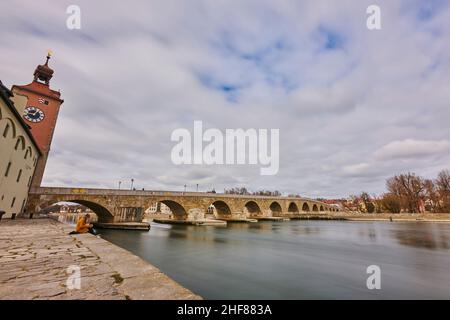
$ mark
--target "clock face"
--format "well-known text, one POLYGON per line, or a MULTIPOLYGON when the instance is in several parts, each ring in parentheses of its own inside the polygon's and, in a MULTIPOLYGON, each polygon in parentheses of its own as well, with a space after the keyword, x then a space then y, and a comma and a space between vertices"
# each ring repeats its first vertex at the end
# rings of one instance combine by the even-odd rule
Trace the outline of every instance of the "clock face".
POLYGON ((23 114, 24 119, 28 120, 28 121, 36 123, 41 121, 44 119, 45 115, 43 111, 38 108, 34 107, 27 107, 24 111, 24 116, 23 114))

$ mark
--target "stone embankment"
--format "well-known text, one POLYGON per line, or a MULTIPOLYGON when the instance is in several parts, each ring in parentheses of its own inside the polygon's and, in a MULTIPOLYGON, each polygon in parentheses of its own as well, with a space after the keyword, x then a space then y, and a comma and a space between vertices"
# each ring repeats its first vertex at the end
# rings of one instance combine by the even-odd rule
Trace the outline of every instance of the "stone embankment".
POLYGON ((0 299, 163 299, 200 299, 202 298, 172 280, 155 267, 124 249, 118 247, 107 241, 89 234, 77 235, 72 236, 67 234, 74 228, 68 225, 49 219, 39 219, 27 220, 23 219, 13 220, 4 219, 0 223, 0 299), (80 287, 78 290, 76 279, 77 269, 80 275, 80 287))

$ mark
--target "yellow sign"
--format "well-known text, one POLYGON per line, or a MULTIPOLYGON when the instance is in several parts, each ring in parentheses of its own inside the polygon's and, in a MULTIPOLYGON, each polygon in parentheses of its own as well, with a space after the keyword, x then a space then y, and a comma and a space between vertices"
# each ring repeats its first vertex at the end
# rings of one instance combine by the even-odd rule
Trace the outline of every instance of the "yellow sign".
POLYGON ((72 188, 72 193, 86 193, 87 191, 86 189, 82 188, 74 188, 73 190, 72 188))

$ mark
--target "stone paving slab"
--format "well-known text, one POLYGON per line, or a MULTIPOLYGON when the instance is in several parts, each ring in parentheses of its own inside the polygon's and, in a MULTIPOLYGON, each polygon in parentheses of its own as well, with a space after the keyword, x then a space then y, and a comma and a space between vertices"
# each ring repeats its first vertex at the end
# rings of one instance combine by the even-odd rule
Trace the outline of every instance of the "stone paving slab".
POLYGON ((11 220, 5 219, 0 222, 0 299, 100 299, 113 300, 136 299, 201 299, 201 297, 193 293, 168 277, 157 268, 126 250, 119 247, 105 240, 89 234, 75 235, 68 235, 73 227, 50 219, 23 219, 11 220), (68 269, 71 265, 79 268, 81 276, 81 289, 69 289, 66 282, 69 276, 68 269))

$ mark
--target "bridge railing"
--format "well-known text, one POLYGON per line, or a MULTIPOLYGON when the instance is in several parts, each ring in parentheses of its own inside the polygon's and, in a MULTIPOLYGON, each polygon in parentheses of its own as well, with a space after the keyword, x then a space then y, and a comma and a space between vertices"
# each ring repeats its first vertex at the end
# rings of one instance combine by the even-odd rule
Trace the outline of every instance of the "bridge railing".
POLYGON ((254 195, 246 195, 228 194, 220 193, 198 192, 169 191, 157 190, 136 190, 114 189, 90 188, 55 187, 34 187, 30 189, 30 194, 51 195, 100 195, 137 196, 183 196, 221 198, 240 198, 247 199, 245 198, 258 199, 274 199, 309 201, 320 203, 322 202, 310 198, 302 197, 272 196, 254 195))

